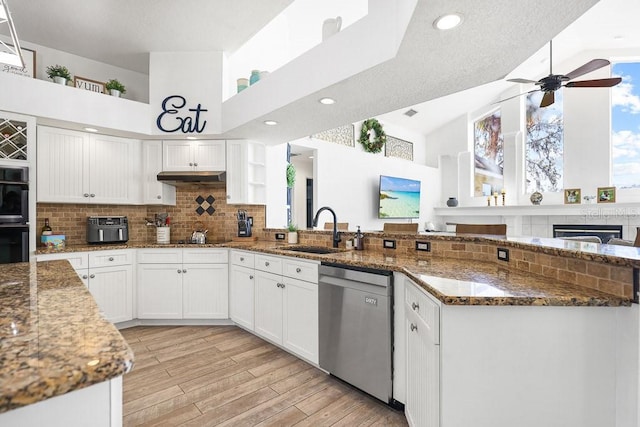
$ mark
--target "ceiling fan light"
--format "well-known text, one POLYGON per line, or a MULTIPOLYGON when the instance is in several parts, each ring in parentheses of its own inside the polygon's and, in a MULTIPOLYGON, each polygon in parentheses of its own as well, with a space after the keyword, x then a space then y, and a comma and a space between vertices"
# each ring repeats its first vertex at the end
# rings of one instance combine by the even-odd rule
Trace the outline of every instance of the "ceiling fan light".
POLYGON ((447 30, 452 29, 458 26, 462 23, 462 15, 458 13, 452 13, 439 16, 433 23, 434 28, 441 30, 447 30))

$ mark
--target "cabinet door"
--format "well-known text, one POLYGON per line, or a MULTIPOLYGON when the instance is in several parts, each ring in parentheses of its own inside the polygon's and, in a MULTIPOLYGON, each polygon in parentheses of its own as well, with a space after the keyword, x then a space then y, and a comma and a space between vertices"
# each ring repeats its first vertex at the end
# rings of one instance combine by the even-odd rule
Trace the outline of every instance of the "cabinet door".
POLYGON ((234 141, 227 141, 227 178, 226 186, 227 190, 227 203, 236 204, 248 203, 247 190, 248 184, 247 167, 248 169, 247 156, 246 141, 240 140, 234 141))
POLYGON ((193 162, 196 170, 203 171, 226 171, 225 146, 225 140, 204 141, 193 141, 192 144, 193 162))
POLYGON ((113 323, 133 320, 133 270, 131 265, 125 265, 123 266, 107 267, 92 269, 89 272, 89 290, 93 296, 106 319, 113 323))
POLYGON ((260 271, 255 271, 255 332, 260 335, 278 344, 282 344, 282 332, 283 322, 282 311, 283 306, 282 285, 282 276, 260 271))
POLYGON ((138 264, 138 278, 137 282, 138 296, 137 300, 138 318, 145 319, 182 319, 182 264, 138 264))
POLYGON ((176 205, 176 187, 157 181, 157 174, 162 171, 163 158, 162 141, 149 141, 142 141, 142 155, 143 173, 142 180, 143 204, 176 205))
POLYGON ((188 319, 228 319, 228 264, 184 264, 182 276, 183 282, 183 318, 188 319))
POLYGON ((236 323, 252 331, 254 330, 254 269, 240 266, 232 265, 230 269, 230 292, 229 310, 231 319, 236 323))
POLYGON ((163 156, 162 171, 189 171, 194 170, 192 149, 190 141, 162 141, 163 149, 163 156))
POLYGON ((318 363, 318 339, 319 335, 318 326, 318 286, 319 285, 285 277, 283 281, 284 286, 283 293, 283 343, 284 347, 314 363, 318 363))
POLYGON ((87 203, 90 195, 89 184, 89 172, 88 168, 89 162, 88 135, 80 132, 39 126, 37 142, 37 189, 36 193, 38 202, 87 203))
POLYGON ((407 305, 405 309, 406 357, 406 370, 407 374, 406 381, 407 389, 406 393, 405 412, 409 425, 414 426, 435 427, 439 426, 439 388, 440 380, 439 376, 440 346, 434 344, 433 340, 424 321, 407 305))
POLYGON ((140 203, 139 195, 135 190, 133 163, 136 158, 136 146, 140 141, 100 135, 91 135, 89 149, 90 156, 89 167, 90 201, 96 203, 106 203, 111 204, 118 203, 129 204, 140 203))

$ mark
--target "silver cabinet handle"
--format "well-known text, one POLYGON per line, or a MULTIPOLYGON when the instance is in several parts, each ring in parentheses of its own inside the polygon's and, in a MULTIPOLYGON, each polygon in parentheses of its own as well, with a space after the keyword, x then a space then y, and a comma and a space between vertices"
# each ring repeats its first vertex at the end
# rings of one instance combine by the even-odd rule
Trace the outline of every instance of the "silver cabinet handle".
POLYGON ((416 325, 412 323, 410 326, 411 331, 417 331, 418 328, 417 325, 416 325))
POLYGON ((277 283, 277 287, 282 288, 284 288, 284 284, 280 283, 277 283))
POLYGON ((183 273, 187 273, 187 270, 185 269, 182 270, 183 273))
POLYGON ((240 257, 240 261, 243 262, 244 262, 245 258, 244 260, 244 257, 240 257))
POLYGON ((285 284, 283 283, 281 283, 280 286, 283 290, 285 288, 285 284))
POLYGON ((198 164, 197 162, 196 162, 194 162, 194 166, 196 166, 197 168, 198 164))
POLYGON ((193 163, 191 162, 190 161, 189 166, 193 166, 193 163))
POLYGON ((296 268, 296 272, 299 273, 302 271, 301 268, 297 267, 299 268, 296 268))
POLYGON ((267 267, 271 264, 269 262, 265 262, 265 266, 267 267))
POLYGON ((92 197, 95 197, 95 194, 91 193, 90 196, 90 197, 94 198, 92 197))
POLYGON ((110 261, 114 261, 114 257, 109 257, 108 260, 110 261))
POLYGON ((84 193, 83 196, 83 197, 88 198, 89 196, 89 194, 88 193, 84 193))
POLYGON ((88 280, 88 275, 83 275, 82 278, 86 280, 87 278, 88 280))
POLYGON ((90 277, 91 278, 95 278, 95 274, 90 274, 89 278, 90 277))
POLYGON ((161 199, 162 198, 160 194, 159 196, 158 194, 157 199, 161 199))
POLYGON ((252 276, 251 274, 249 277, 250 280, 253 280, 254 278, 253 274, 252 276))
POLYGON ((177 271, 178 274, 182 273, 182 271, 183 270, 179 269, 177 271))
POLYGON ((414 311, 420 310, 419 309, 419 304, 415 302, 412 302, 411 306, 414 311))
POLYGON ((226 197, 227 199, 231 199, 231 195, 228 194, 226 197))

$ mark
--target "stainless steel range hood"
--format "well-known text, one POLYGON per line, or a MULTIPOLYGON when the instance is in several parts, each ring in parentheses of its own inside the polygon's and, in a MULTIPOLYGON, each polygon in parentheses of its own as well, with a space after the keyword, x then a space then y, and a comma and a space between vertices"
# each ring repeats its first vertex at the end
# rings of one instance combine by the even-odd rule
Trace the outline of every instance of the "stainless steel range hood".
POLYGON ((165 171, 158 173, 157 180, 167 184, 178 186, 183 185, 197 185, 220 186, 225 186, 226 180, 226 172, 222 171, 165 171))

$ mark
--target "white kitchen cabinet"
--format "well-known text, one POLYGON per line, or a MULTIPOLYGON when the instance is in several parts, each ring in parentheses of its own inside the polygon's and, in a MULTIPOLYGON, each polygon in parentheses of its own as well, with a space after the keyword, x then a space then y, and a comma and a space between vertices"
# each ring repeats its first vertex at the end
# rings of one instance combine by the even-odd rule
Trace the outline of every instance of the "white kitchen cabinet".
POLYGON ((75 131, 39 126, 37 144, 37 202, 75 203, 128 204, 140 203, 139 178, 139 141, 102 135, 90 134, 75 131))
POLYGON ((38 261, 45 261, 67 259, 74 268, 80 278, 88 288, 106 319, 113 323, 128 321, 133 319, 133 252, 129 250, 98 251, 54 254, 44 254, 36 256, 38 261))
POLYGON ((163 154, 162 141, 152 140, 142 141, 142 169, 143 173, 142 182, 142 195, 144 204, 167 205, 176 205, 176 187, 161 182, 157 180, 158 173, 162 171, 163 163, 163 154))
POLYGON ((232 250, 230 254, 230 270, 229 293, 229 313, 230 317, 236 324, 240 325, 249 330, 254 331, 254 287, 255 283, 254 254, 241 251, 232 250))
POLYGON ((162 142, 163 148, 163 171, 226 171, 225 144, 225 140, 212 140, 180 141, 166 140, 162 142))
POLYGON ((227 156, 227 203, 232 204, 266 204, 266 157, 264 144, 256 141, 242 140, 228 140, 226 152, 227 156))
POLYGON ((138 317, 143 319, 228 319, 228 253, 226 249, 195 248, 193 249, 163 248, 161 249, 142 249, 138 251, 138 317))
POLYGON ((318 299, 317 264, 292 258, 276 257, 261 254, 255 256, 255 333, 273 342, 314 363, 318 363, 318 299), (301 275, 312 280, 305 281, 288 275, 301 275))

